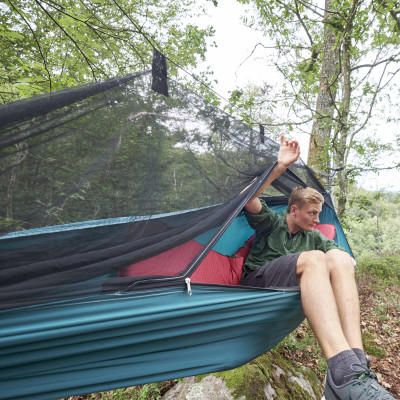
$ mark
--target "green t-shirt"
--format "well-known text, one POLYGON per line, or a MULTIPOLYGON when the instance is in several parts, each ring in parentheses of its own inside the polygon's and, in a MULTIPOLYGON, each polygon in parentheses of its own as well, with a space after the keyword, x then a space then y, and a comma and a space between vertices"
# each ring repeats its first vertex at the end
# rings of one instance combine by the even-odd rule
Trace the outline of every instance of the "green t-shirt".
POLYGON ((261 200, 262 206, 262 211, 258 214, 251 214, 245 210, 245 215, 249 224, 256 232, 256 236, 250 253, 245 262, 245 266, 253 270, 283 255, 312 250, 320 250, 326 252, 332 249, 346 250, 339 246, 333 240, 329 240, 317 230, 310 231, 300 230, 297 234, 293 235, 288 229, 286 218, 286 210, 280 215, 269 208, 263 200, 261 200))

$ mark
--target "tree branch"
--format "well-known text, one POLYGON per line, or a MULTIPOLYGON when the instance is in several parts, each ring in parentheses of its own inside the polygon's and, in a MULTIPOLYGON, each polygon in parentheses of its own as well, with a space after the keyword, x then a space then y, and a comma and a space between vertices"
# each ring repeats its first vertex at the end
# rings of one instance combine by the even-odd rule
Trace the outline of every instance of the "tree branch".
POLYGON ((306 9, 310 10, 310 11, 322 19, 324 18, 324 12, 325 12, 324 8, 308 3, 305 1, 300 0, 296 0, 299 4, 303 5, 306 9), (321 13, 317 11, 318 9, 321 10, 321 13))
POLYGON ((310 42, 310 44, 312 47, 314 43, 310 33, 309 32, 307 27, 303 20, 303 19, 300 14, 297 1, 295 1, 295 11, 294 9, 295 14, 300 22, 310 42))
MULTIPOLYGON (((64 7, 59 4, 55 2, 50 0, 51 1, 42 1, 46 4, 56 10, 60 13, 67 16, 72 19, 86 26, 99 38, 109 51, 112 55, 115 62, 119 67, 119 63, 118 59, 106 40, 100 35, 102 34, 111 37, 115 38, 120 39, 119 37, 114 37, 106 31, 102 31, 99 27, 95 27, 89 23, 90 18, 83 20, 68 12, 66 12, 64 7)), ((104 21, 99 20, 87 7, 85 3, 85 8, 91 13, 91 17, 94 17, 102 26, 104 21)), ((111 29, 108 26, 107 29, 111 29)))
POLYGON ((375 102, 379 92, 385 88, 393 77, 387 82, 382 86, 381 85, 382 80, 386 70, 386 65, 384 69, 382 72, 381 76, 379 80, 378 87, 374 94, 370 104, 370 107, 367 115, 364 121, 358 129, 353 132, 350 136, 350 143, 352 143, 354 139, 354 136, 360 132, 366 125, 372 114, 373 107, 375 106, 375 102))
POLYGON ((400 62, 400 52, 388 58, 384 59, 371 64, 364 64, 352 67, 351 70, 352 71, 363 68, 373 68, 384 63, 395 62, 395 63, 400 62))
POLYGON ((393 9, 389 11, 390 14, 393 19, 394 20, 398 31, 400 32, 400 17, 399 19, 398 14, 400 14, 400 12, 395 12, 393 9))
POLYGON ((20 12, 13 3, 9 0, 8 2, 15 11, 23 20, 28 27, 31 32, 33 36, 37 46, 43 62, 45 70, 48 76, 48 80, 50 89, 51 90, 52 85, 51 76, 50 72, 48 68, 46 59, 43 53, 42 48, 36 35, 28 20, 25 17, 22 12, 20 12))
POLYGON ((72 41, 79 52, 84 58, 92 73, 93 78, 96 80, 96 75, 93 67, 94 67, 98 70, 100 69, 93 63, 90 60, 86 55, 79 45, 71 35, 59 24, 57 20, 55 20, 51 14, 46 10, 38 0, 35 0, 36 3, 62 32, 72 41))

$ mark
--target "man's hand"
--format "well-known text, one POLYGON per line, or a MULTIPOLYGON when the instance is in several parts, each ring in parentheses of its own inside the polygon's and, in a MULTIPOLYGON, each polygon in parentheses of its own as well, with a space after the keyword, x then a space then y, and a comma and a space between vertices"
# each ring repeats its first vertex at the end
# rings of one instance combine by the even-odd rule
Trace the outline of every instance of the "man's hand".
POLYGON ((281 135, 280 149, 278 153, 278 157, 277 164, 269 176, 266 181, 262 186, 253 196, 245 206, 245 209, 249 212, 254 214, 258 214, 262 209, 262 205, 258 197, 265 189, 291 165, 298 159, 300 154, 300 150, 299 143, 294 140, 285 140, 283 135, 281 135))
POLYGON ((299 143, 295 140, 285 140, 283 135, 281 135, 280 148, 278 155, 278 164, 279 164, 285 167, 285 169, 291 165, 296 162, 299 157, 300 153, 300 148, 299 143))

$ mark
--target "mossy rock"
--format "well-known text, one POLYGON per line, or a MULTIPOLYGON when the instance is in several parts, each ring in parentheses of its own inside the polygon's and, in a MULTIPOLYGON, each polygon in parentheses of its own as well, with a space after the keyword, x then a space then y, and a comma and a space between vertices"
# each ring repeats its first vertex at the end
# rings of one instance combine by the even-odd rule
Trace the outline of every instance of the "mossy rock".
MULTIPOLYGON (((292 360, 288 360, 278 353, 274 352, 270 352, 263 355, 243 366, 229 371, 219 372, 211 375, 223 379, 226 385, 231 391, 232 399, 259 400, 285 400, 289 399, 293 400, 320 399, 323 393, 323 386, 313 371, 292 360)), ((198 376, 196 381, 199 382, 206 376, 198 376)))

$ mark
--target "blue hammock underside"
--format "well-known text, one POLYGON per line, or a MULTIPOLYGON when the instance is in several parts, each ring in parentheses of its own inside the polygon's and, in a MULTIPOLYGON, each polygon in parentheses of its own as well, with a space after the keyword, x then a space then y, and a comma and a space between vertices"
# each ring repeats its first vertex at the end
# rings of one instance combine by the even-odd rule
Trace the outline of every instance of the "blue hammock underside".
MULTIPOLYGON (((218 285, 192 284, 193 295, 189 296, 183 281, 175 287, 109 294, 100 293, 76 299, 0 311, 0 399, 51 399, 100 391, 231 369, 240 366, 271 349, 300 324, 304 318, 299 291, 278 291, 218 285)), ((229 227, 213 249, 223 254, 231 254, 253 233, 241 213, 229 227)), ((345 237, 333 211, 325 206, 320 221, 335 223, 337 230, 336 241, 342 245, 346 245, 345 237)), ((215 232, 217 227, 195 238, 200 243, 206 243, 215 232)), ((32 238, 40 241, 42 230, 34 230, 32 238)), ((29 237, 31 232, 24 232, 22 238, 16 237, 16 241, 29 237)), ((283 207, 274 207, 278 213, 283 207)))
POLYGON ((299 291, 276 291, 224 286, 192 284, 193 295, 189 295, 184 286, 149 291, 115 294, 86 299, 1 312, 2 325, 0 341, 0 399, 50 399, 111 389, 230 369, 240 366, 272 348, 304 320, 299 291))

